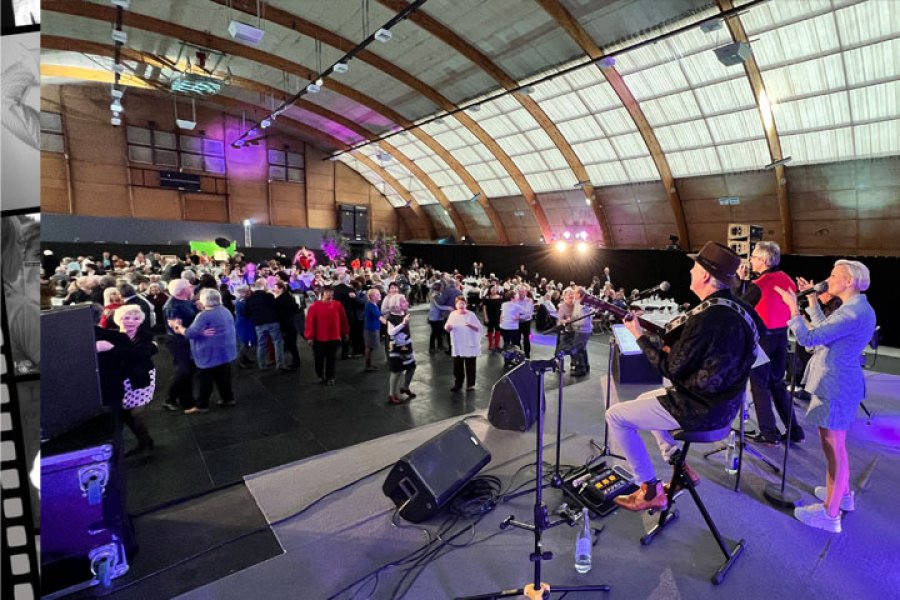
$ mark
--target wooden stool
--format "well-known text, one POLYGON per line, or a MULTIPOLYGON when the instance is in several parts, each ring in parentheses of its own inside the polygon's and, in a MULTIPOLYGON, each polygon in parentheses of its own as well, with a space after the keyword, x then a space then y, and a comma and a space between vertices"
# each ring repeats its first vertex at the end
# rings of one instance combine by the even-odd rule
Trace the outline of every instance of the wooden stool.
POLYGON ((667 508, 661 512, 658 523, 640 539, 643 545, 648 545, 661 530, 670 522, 678 519, 678 511, 672 509, 675 495, 679 487, 688 490, 726 559, 724 564, 716 571, 712 578, 714 584, 721 583, 730 568, 746 546, 745 540, 741 539, 734 547, 729 549, 702 501, 684 467, 691 443, 709 443, 719 441, 725 438, 731 430, 730 423, 728 427, 712 431, 693 431, 675 430, 671 432, 674 438, 684 443, 683 447, 674 466, 674 471, 667 494, 667 508))

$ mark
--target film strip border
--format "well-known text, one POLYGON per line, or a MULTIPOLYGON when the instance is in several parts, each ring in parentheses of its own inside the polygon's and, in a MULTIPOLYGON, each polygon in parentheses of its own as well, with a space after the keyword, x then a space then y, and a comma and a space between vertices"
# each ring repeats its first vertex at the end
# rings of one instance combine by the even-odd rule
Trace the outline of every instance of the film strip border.
POLYGON ((2 503, 2 513, 0 519, 2 550, 0 557, 2 564, 2 586, 0 597, 11 600, 31 600, 40 596, 40 574, 36 538, 33 523, 31 502, 26 458, 19 409, 19 400, 11 348, 5 341, 10 340, 5 301, 0 300, 0 344, 2 348, 2 360, 0 364, 0 376, 2 387, 2 397, 0 401, 0 483, 2 503))

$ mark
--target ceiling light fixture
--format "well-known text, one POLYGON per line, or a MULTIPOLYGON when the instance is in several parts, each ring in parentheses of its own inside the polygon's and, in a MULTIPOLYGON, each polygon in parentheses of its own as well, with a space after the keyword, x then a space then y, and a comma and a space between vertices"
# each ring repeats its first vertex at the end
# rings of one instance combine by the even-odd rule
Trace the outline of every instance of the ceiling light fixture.
POLYGON ((113 29, 111 35, 112 39, 117 43, 126 44, 127 42, 128 36, 127 32, 123 31, 119 29, 113 29))
POLYGON ((250 46, 257 46, 261 41, 265 32, 260 28, 235 20, 229 22, 228 31, 229 35, 235 40, 250 46))
MULTIPOLYGON (((308 84, 286 100, 282 104, 273 114, 277 113, 296 103, 302 96, 308 93, 318 93, 324 84, 324 80, 333 73, 345 73, 349 68, 349 61, 362 51, 374 41, 386 42, 393 38, 390 29, 395 25, 406 19, 423 5, 426 0, 413 0, 405 8, 396 14, 373 34, 369 35, 367 23, 368 16, 366 10, 361 11, 364 23, 363 29, 365 38, 355 47, 350 50, 331 66, 322 71, 320 54, 317 58, 319 62, 315 81, 308 84)), ((244 146, 247 137, 252 134, 245 131, 231 143, 234 148, 239 147, 237 142, 242 140, 244 146)), ((319 49, 321 42, 317 41, 317 46, 319 49)))

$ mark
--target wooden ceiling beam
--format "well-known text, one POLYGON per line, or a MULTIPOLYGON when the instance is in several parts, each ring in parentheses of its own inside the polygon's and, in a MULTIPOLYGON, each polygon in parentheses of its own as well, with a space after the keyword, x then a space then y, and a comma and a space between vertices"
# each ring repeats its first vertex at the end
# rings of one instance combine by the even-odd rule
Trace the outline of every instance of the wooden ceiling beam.
MULTIPOLYGON (((759 67, 752 52, 750 56, 743 64, 745 73, 756 103, 766 138, 771 160, 773 163, 784 158, 771 104, 767 94, 759 67)), ((784 238, 783 253, 793 252, 793 238, 791 208, 787 190, 786 170, 783 164, 779 164, 774 168, 775 186, 784 238)), ((749 40, 739 15, 734 15, 724 19, 734 42, 749 44, 749 40)), ((734 8, 732 0, 716 0, 721 13, 734 8)))
MULTIPOLYGON (((654 132, 642 110, 619 72, 613 68, 601 68, 597 67, 609 83, 636 125, 640 134, 644 140, 659 174, 672 211, 683 247, 691 250, 691 243, 685 218, 683 204, 678 193, 669 164, 654 132)), ((604 53, 567 9, 557 0, 536 0, 540 5, 581 48, 592 59, 599 59, 604 53)))
MULTIPOLYGON (((487 56, 452 30, 423 11, 415 11, 408 19, 467 58, 491 77, 506 90, 518 88, 518 83, 487 56)), ((578 181, 588 181, 589 177, 583 164, 556 125, 543 110, 536 101, 524 94, 514 94, 514 98, 526 109, 548 136, 563 156, 578 181)), ((547 243, 551 240, 551 230, 545 213, 539 202, 531 202, 532 198, 526 197, 547 243)), ((612 241, 607 220, 596 202, 591 204, 601 229, 604 244, 611 247, 612 241)), ((408 4, 405 0, 378 0, 383 5, 398 12, 407 8, 408 4)), ((584 188, 586 196, 593 198, 593 187, 589 185, 584 188)))
MULTIPOLYGON (((281 26, 316 39, 343 52, 347 52, 356 46, 356 43, 299 16, 272 6, 267 6, 264 15, 265 19, 281 26)), ((354 58, 365 62, 421 94, 440 108, 449 112, 457 109, 457 106, 435 89, 391 62, 368 50, 361 50, 354 58)), ((523 174, 496 141, 470 118, 458 112, 456 118, 480 140, 504 167, 523 193, 530 193, 531 201, 536 202, 535 196, 523 174)), ((459 168, 465 175, 454 169, 472 193, 478 196, 478 201, 494 227, 502 244, 508 244, 509 240, 505 227, 499 216, 490 204, 487 196, 477 180, 457 161, 459 168)), ((256 2, 248 0, 212 0, 213 2, 239 10, 248 14, 256 15, 256 2)))
MULTIPOLYGON (((364 155, 354 151, 353 155, 375 172, 386 182, 394 188, 406 202, 415 219, 428 224, 429 236, 436 237, 436 232, 432 219, 415 201, 408 190, 403 186, 388 172, 364 155)), ((112 83, 111 72, 100 69, 79 68, 41 63, 41 76, 62 77, 80 81, 92 81, 106 83, 112 83)), ((289 117, 283 117, 278 121, 281 126, 298 131, 309 137, 320 140, 332 147, 349 152, 350 146, 338 139, 320 130, 289 117)), ((222 107, 235 109, 263 116, 268 109, 223 95, 204 97, 201 101, 222 107)), ((124 85, 144 89, 154 89, 153 82, 136 76, 129 76, 120 80, 124 85)), ((394 209, 402 212, 404 207, 394 209)))

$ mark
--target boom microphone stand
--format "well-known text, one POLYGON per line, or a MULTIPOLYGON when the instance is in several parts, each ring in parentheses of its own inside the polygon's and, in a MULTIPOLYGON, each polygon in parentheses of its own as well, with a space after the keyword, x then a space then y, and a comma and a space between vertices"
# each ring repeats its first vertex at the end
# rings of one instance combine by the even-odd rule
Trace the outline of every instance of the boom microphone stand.
POLYGON ((552 592, 566 592, 609 591, 609 585, 565 586, 556 586, 552 588, 549 584, 541 581, 541 561, 553 559, 553 553, 542 549, 542 534, 546 530, 567 522, 565 518, 550 522, 547 508, 542 499, 542 478, 544 420, 546 409, 544 386, 544 372, 558 370, 561 366, 561 359, 555 358, 550 360, 536 361, 526 361, 539 380, 538 393, 539 415, 537 420, 536 439, 536 459, 534 523, 532 524, 515 520, 514 515, 510 515, 501 523, 500 528, 505 529, 510 526, 531 531, 534 536, 534 551, 528 556, 534 564, 534 580, 522 588, 499 591, 471 596, 459 597, 455 600, 487 600, 524 595, 530 600, 546 600, 552 592))

